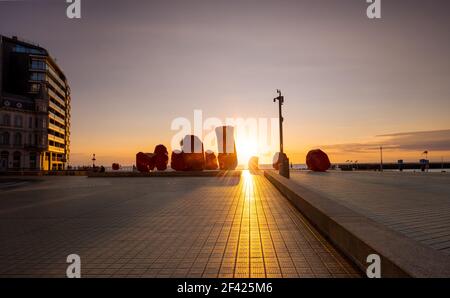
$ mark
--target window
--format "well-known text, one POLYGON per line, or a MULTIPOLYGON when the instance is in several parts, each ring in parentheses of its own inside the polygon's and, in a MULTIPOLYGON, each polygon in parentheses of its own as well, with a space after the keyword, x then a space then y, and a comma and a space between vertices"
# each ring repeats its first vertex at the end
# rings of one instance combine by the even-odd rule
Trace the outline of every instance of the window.
POLYGON ((3 145, 9 145, 10 143, 10 134, 8 132, 4 132, 0 134, 0 144, 3 145))
POLYGON ((22 116, 15 116, 14 123, 15 126, 18 127, 22 127, 23 123, 23 119, 22 116))
POLYGON ((29 160, 30 164, 29 165, 30 169, 35 169, 36 167, 36 156, 37 156, 35 152, 30 152, 29 156, 29 160))
POLYGON ((9 114, 5 114, 3 117, 3 125, 6 126, 10 126, 11 124, 11 118, 9 114))
POLYGON ((36 49, 27 47, 20 45, 16 45, 13 49, 14 52, 19 53, 35 54, 40 55, 46 55, 46 52, 43 50, 36 49))
POLYGON ((31 69, 38 70, 45 70, 47 69, 46 64, 44 61, 40 60, 32 60, 31 63, 31 69))
POLYGON ((14 136, 14 145, 18 146, 22 145, 22 134, 20 133, 16 133, 14 136))
POLYGON ((32 83, 31 85, 30 83, 30 93, 38 93, 40 89, 40 84, 36 83, 32 83))
POLYGON ((19 152, 14 152, 13 157, 13 168, 17 168, 16 169, 21 167, 21 153, 19 152))
POLYGON ((35 81, 44 81, 45 79, 45 74, 43 73, 33 72, 30 77, 30 80, 35 81))

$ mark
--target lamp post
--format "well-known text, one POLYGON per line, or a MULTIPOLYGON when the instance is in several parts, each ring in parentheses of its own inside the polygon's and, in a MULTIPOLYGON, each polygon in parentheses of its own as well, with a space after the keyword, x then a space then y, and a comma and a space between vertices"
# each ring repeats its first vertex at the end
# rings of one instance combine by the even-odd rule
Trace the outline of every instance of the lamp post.
POLYGON ((95 165, 96 157, 95 159, 95 154, 94 152, 92 159, 93 170, 94 168, 95 170, 95 165))
POLYGON ((284 102, 284 96, 282 96, 281 91, 282 90, 277 89, 278 97, 274 98, 273 100, 274 104, 277 100, 278 101, 279 113, 279 124, 280 146, 280 152, 279 156, 280 160, 279 174, 284 177, 289 178, 289 160, 285 154, 284 152, 283 135, 283 123, 284 119, 282 115, 282 106, 284 102))
POLYGON ((383 148, 384 147, 380 146, 380 171, 383 171, 383 148))

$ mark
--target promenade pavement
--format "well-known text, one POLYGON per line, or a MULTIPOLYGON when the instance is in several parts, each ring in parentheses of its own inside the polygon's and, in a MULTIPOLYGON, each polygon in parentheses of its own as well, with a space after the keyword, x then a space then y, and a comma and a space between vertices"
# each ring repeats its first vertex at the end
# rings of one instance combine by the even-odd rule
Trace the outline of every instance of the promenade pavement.
POLYGON ((78 254, 81 258, 81 277, 357 277, 361 275, 349 261, 333 248, 277 190, 261 175, 252 175, 245 170, 241 177, 177 177, 111 178, 61 177, 45 177, 9 179, 3 183, 0 178, 0 277, 64 277, 67 268, 66 257, 70 254, 78 254))
POLYGON ((326 173, 316 173, 305 171, 292 171, 291 180, 308 189, 335 201, 351 209, 384 225, 389 228, 436 250, 446 254, 450 254, 450 173, 394 172, 346 172, 330 171, 326 173))

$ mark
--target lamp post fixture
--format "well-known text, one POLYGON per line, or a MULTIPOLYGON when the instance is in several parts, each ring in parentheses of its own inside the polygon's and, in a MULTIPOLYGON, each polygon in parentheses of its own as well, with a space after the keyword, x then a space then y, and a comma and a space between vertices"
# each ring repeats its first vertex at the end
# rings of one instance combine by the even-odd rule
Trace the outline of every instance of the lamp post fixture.
POLYGON ((380 146, 380 169, 381 173, 383 170, 383 148, 384 147, 380 146))
POLYGON ((282 90, 277 89, 278 97, 274 98, 273 100, 274 104, 277 100, 278 101, 279 111, 279 123, 280 145, 280 152, 279 157, 280 161, 279 174, 287 178, 289 178, 289 160, 285 154, 284 152, 283 135, 283 123, 284 119, 282 115, 282 106, 284 103, 284 96, 282 96, 281 91, 282 90))
POLYGON ((92 164, 94 169, 95 169, 95 163, 96 159, 95 154, 94 152, 92 159, 93 164, 92 162, 92 164))

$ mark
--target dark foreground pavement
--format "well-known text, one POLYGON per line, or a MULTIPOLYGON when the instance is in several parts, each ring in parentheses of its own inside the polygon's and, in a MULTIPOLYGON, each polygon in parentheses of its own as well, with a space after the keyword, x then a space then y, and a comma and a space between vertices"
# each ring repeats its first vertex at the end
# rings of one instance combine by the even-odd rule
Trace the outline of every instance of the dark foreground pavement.
POLYGON ((42 177, 12 180, 0 184, 0 277, 64 277, 68 265, 65 260, 69 254, 78 254, 81 258, 81 277, 357 277, 360 273, 308 224, 302 215, 262 176, 243 172, 242 177, 93 178, 79 177, 42 177))

